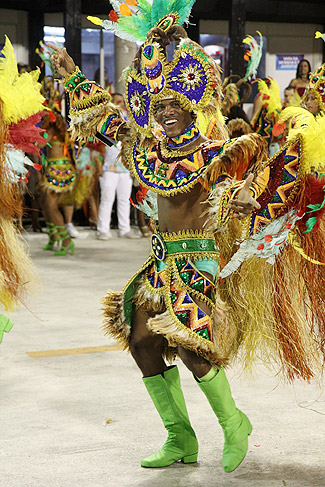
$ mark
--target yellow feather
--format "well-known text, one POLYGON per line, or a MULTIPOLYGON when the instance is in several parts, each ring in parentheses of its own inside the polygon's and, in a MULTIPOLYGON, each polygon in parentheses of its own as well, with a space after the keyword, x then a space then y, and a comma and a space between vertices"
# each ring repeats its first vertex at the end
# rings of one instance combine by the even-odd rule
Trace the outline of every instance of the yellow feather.
POLYGON ((97 25, 101 26, 102 24, 102 20, 100 18, 92 16, 87 16, 87 19, 94 24, 97 25))
POLYGON ((4 119, 7 124, 16 123, 20 120, 25 119, 37 113, 43 109, 43 105, 44 99, 40 92, 41 84, 37 81, 39 74, 36 70, 30 73, 18 74, 16 57, 11 43, 7 36, 5 38, 5 45, 2 51, 3 57, 0 57, 0 97, 4 103, 3 107, 4 119))
POLYGON ((325 117, 315 118, 310 112, 305 109, 297 107, 287 107, 281 114, 279 118, 280 120, 284 120, 294 119, 290 122, 292 126, 289 130, 287 141, 294 141, 299 136, 303 139, 302 150, 302 157, 305 171, 303 172, 309 173, 312 168, 318 169, 324 167, 325 163, 324 155, 325 153, 325 117))

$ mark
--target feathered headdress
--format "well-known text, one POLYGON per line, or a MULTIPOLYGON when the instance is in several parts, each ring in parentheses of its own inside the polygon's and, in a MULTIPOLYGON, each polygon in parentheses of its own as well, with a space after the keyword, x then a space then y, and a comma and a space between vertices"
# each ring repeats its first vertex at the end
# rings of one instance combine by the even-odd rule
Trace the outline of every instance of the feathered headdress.
POLYGON ((11 43, 7 36, 5 38, 5 45, 2 51, 2 57, 0 57, 0 97, 3 102, 3 111, 5 124, 16 123, 20 120, 35 114, 43 109, 43 105, 44 99, 40 92, 40 85, 37 80, 39 76, 39 69, 28 73, 27 71, 19 76, 18 71, 16 57, 11 43))
POLYGON ((319 104, 320 110, 325 110, 325 64, 323 64, 314 71, 310 76, 309 83, 302 99, 303 104, 305 102, 309 94, 314 94, 319 104))
POLYGON ((125 71, 126 99, 126 104, 132 120, 137 130, 148 138, 152 136, 154 117, 154 106, 161 98, 172 97, 177 99, 184 110, 199 112, 203 109, 216 119, 221 96, 221 81, 217 65, 211 57, 197 44, 188 39, 184 30, 180 31, 180 26, 189 19, 190 12, 195 0, 154 0, 150 3, 145 0, 131 0, 119 1, 115 0, 111 2, 115 10, 110 13, 110 22, 91 17, 87 19, 112 31, 119 37, 133 41, 144 42, 133 65, 125 71), (176 37, 180 42, 175 50, 172 62, 167 60, 166 47, 176 37), (178 34, 174 36, 178 27, 178 34), (156 27, 156 31, 151 30, 156 27))
POLYGON ((145 42, 147 35, 151 28, 157 26, 165 30, 175 22, 180 25, 188 22, 191 10, 196 0, 124 0, 110 0, 113 7, 109 15, 109 20, 102 20, 97 17, 88 16, 87 18, 93 23, 113 32, 120 38, 136 42, 145 42))
POLYGON ((246 49, 244 57, 245 60, 248 61, 248 64, 244 78, 244 80, 250 80, 256 78, 258 67, 262 56, 263 46, 263 39, 262 34, 258 31, 256 31, 260 38, 258 43, 256 39, 252 35, 248 35, 244 38, 242 42, 248 45, 248 49, 246 49))
POLYGON ((35 49, 35 51, 39 56, 42 60, 42 64, 44 65, 46 64, 50 69, 53 75, 53 66, 50 59, 51 53, 50 48, 49 48, 45 45, 43 41, 40 41, 39 44, 40 47, 35 49))

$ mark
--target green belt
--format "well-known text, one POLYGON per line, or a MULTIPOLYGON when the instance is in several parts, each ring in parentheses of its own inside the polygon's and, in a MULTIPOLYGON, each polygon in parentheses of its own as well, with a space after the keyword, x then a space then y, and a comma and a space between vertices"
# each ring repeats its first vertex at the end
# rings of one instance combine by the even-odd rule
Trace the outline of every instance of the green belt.
POLYGON ((153 253, 158 260, 164 260, 166 256, 178 253, 191 253, 195 252, 199 253, 202 252, 213 253, 218 254, 218 248, 214 239, 194 238, 181 238, 169 241, 164 240, 160 234, 156 233, 151 236, 151 246, 153 253))
POLYGON ((46 159, 47 164, 50 165, 73 165, 71 160, 63 158, 48 158, 50 159, 46 159))

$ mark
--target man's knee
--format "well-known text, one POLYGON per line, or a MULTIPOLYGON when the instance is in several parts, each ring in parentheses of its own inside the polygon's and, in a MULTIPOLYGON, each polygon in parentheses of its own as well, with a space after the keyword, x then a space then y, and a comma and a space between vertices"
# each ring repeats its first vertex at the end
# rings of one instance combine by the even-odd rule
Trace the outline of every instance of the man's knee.
POLYGON ((194 374, 198 376, 201 376, 208 372, 212 365, 204 358, 192 351, 186 349, 180 346, 179 345, 178 352, 180 357, 186 367, 194 374))
POLYGON ((144 335, 132 334, 130 341, 130 351, 133 356, 140 356, 144 353, 149 353, 155 350, 161 346, 161 338, 152 334, 148 334, 144 335))

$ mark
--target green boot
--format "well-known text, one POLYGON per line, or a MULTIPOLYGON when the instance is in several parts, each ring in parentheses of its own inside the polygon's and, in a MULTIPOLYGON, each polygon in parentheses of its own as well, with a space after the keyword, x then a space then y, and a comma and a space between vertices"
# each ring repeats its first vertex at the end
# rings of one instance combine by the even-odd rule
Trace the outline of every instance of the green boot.
POLYGON ((57 229, 54 223, 48 222, 46 222, 47 234, 48 232, 49 239, 48 243, 43 247, 43 250, 53 250, 54 245, 59 242, 57 238, 56 241, 53 237, 55 236, 53 235, 57 235, 57 229))
POLYGON ((67 232, 65 226, 57 226, 58 233, 59 239, 61 242, 61 248, 55 252, 54 256, 65 256, 70 249, 71 251, 71 255, 74 255, 74 243, 71 238, 69 234, 67 232), (63 241, 70 239, 70 243, 66 246, 63 245, 63 241))
POLYGON ((213 379, 206 382, 198 382, 201 389, 206 396, 212 408, 218 419, 219 423, 223 429, 225 441, 224 445, 222 465, 226 472, 231 472, 236 469, 245 457, 248 449, 248 437, 252 431, 252 426, 248 418, 242 411, 238 410, 232 397, 230 387, 227 379, 224 370, 220 369, 213 379))
POLYGON ((144 383, 151 398, 159 414, 168 433, 168 437, 161 450, 142 460, 141 466, 146 467, 165 467, 181 459, 185 463, 193 463, 197 461, 198 449, 198 444, 195 433, 191 426, 187 411, 183 394, 181 389, 179 373, 177 367, 175 366, 164 372, 164 377, 160 374, 150 377, 143 378, 144 383))

